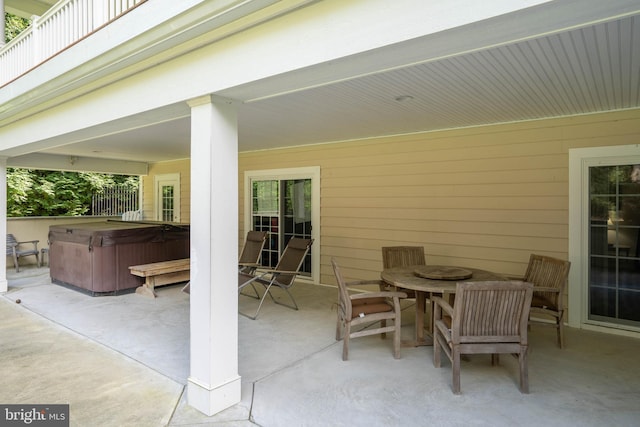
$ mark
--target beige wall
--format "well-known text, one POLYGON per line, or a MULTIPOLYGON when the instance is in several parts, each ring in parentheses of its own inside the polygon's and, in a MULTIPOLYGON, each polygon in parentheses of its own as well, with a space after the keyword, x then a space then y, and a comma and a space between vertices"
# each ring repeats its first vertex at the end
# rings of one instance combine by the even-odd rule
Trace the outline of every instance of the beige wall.
POLYGON ((334 283, 329 259, 336 256, 348 278, 378 278, 382 267, 380 247, 386 245, 412 244, 424 245, 428 262, 483 268, 511 275, 523 275, 530 253, 535 252, 566 259, 568 255, 568 148, 633 144, 640 142, 640 110, 625 112, 473 128, 241 154, 239 172, 254 169, 314 166, 321 166, 321 283, 334 283))
MULTIPOLYGON (((530 253, 534 252, 566 259, 568 255, 568 148, 634 144, 640 143, 640 109, 622 112, 398 136, 265 151, 239 153, 239 238, 243 242, 243 183, 244 171, 293 167, 321 166, 321 283, 335 283, 329 259, 336 256, 348 278, 378 278, 382 267, 380 246, 407 244, 425 246, 427 262, 483 268, 511 275, 523 275, 530 253)), ((180 171, 183 181, 183 213, 188 207, 188 161, 154 164, 144 182, 145 217, 152 208, 153 174, 180 171)), ((188 221, 188 212, 182 217, 188 221)))
POLYGON ((190 188, 191 184, 190 167, 190 159, 167 162, 157 163, 149 165, 149 171, 148 175, 142 177, 143 193, 143 219, 148 220, 156 220, 154 189, 154 180, 157 175, 175 173, 179 173, 180 177, 180 218, 181 222, 190 223, 190 188))

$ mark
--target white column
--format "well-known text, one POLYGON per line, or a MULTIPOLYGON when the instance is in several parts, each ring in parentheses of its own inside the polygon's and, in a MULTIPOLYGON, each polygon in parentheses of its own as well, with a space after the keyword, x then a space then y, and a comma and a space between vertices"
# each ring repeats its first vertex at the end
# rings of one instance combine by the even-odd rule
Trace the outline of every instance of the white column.
MULTIPOLYGON (((0 236, 6 236, 7 230, 7 168, 6 164, 7 162, 7 157, 0 157, 0 236)), ((4 257, 0 257, 0 293, 5 293, 8 289, 8 284, 6 276, 6 256, 4 257)), ((1 251, 6 253, 6 239, 0 239, 0 244, 3 240, 5 243, 5 250, 1 251)))
POLYGON ((191 274, 190 297, 190 335, 191 363, 187 389, 189 405, 208 415, 212 415, 240 402, 241 394, 238 366, 238 301, 237 280, 238 234, 238 159, 237 142, 238 136, 236 107, 231 101, 211 96, 207 96, 189 101, 191 109, 191 274))

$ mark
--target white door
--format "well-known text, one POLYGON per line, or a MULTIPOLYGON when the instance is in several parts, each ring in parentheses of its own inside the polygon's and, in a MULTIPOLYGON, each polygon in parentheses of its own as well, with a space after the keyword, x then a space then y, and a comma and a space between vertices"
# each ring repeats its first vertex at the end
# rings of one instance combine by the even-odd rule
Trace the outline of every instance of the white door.
POLYGON ((613 328, 619 331, 640 332, 640 146, 630 146, 610 147, 570 150, 570 221, 569 258, 572 263, 569 284, 569 325, 592 329, 613 328))
POLYGON ((319 223, 320 189, 320 167, 252 171, 245 172, 245 230, 267 231, 269 236, 261 257, 263 265, 275 267, 288 241, 293 237, 315 239, 301 267, 301 277, 308 277, 315 283, 319 282, 320 227, 319 223))
POLYGON ((156 220, 166 222, 180 222, 180 174, 165 174, 155 176, 155 195, 156 205, 155 212, 156 220))

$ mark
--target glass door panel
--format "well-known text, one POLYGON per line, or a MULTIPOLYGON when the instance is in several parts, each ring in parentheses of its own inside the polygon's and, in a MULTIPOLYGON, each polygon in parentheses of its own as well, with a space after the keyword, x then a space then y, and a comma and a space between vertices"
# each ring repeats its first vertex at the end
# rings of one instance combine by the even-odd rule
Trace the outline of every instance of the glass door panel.
POLYGON ((589 167, 589 190, 590 212, 589 238, 590 242, 589 285, 589 319, 604 322, 634 326, 640 326, 640 165, 614 165, 589 167))
POLYGON ((174 218, 174 185, 165 185, 161 187, 161 220, 167 222, 171 222, 174 218))
MULTIPOLYGON (((311 179, 284 180, 274 179, 272 180, 255 180, 251 182, 252 200, 252 229, 258 231, 268 231, 269 235, 261 260, 262 265, 275 267, 287 243, 292 237, 311 238, 311 179)), ((311 275, 311 249, 301 267, 301 272, 305 275, 311 275)))

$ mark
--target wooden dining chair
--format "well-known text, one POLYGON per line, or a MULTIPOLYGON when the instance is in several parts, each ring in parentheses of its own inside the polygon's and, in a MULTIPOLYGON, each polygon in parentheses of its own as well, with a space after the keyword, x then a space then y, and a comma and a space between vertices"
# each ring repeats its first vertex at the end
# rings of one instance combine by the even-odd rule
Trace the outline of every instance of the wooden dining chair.
POLYGON ((564 317, 565 309, 563 300, 568 276, 570 268, 570 262, 552 257, 534 254, 531 254, 528 266, 523 280, 534 284, 534 290, 530 314, 535 317, 528 322, 531 324, 535 324, 555 327, 557 331, 557 341, 560 348, 564 348, 564 317), (535 316, 553 317, 553 323, 545 322, 535 316))
MULTIPOLYGON (((387 269, 397 267, 402 267, 416 265, 426 265, 426 260, 423 246, 391 246, 389 247, 382 247, 382 251, 383 269, 387 269)), ((407 298, 415 298, 415 291, 405 291, 407 294, 407 298)), ((389 285, 383 285, 382 290, 398 290, 393 287, 389 289, 389 285)))
POLYGON ((366 292, 350 294, 348 287, 353 286, 379 284, 380 281, 376 280, 345 282, 336 260, 331 258, 331 262, 338 285, 339 295, 339 301, 337 313, 336 340, 343 339, 343 350, 342 357, 344 361, 348 360, 349 344, 351 338, 380 334, 383 339, 386 332, 394 332, 394 358, 400 358, 401 331, 401 317, 400 298, 406 298, 405 292, 391 292, 387 291, 373 292, 366 292), (379 322, 380 326, 376 328, 369 327, 379 322), (393 325, 387 325, 387 320, 393 320, 393 325), (355 331, 351 328, 361 326, 359 330, 355 331))
POLYGON ((385 269, 389 268, 414 265, 426 265, 426 261, 423 246, 393 246, 391 247, 382 247, 383 268, 385 269))
POLYGON ((517 355, 519 363, 520 381, 520 392, 529 393, 527 356, 528 346, 527 325, 533 290, 533 284, 519 281, 488 281, 486 282, 459 282, 456 286, 456 297, 453 307, 441 297, 434 297, 434 353, 433 362, 435 367, 441 367, 441 352, 445 353, 452 365, 452 389, 455 394, 460 394, 460 359, 462 354, 492 354, 492 364, 498 364, 498 354, 505 353, 517 355))

